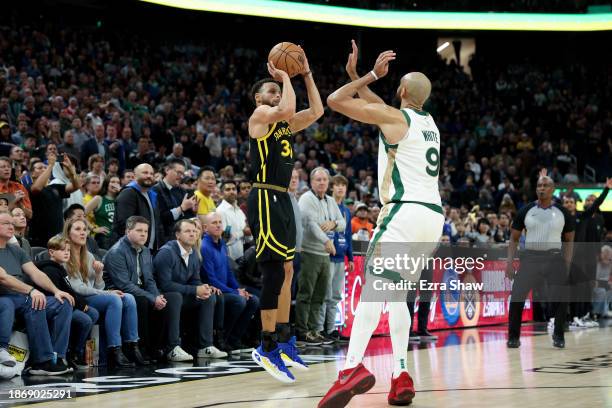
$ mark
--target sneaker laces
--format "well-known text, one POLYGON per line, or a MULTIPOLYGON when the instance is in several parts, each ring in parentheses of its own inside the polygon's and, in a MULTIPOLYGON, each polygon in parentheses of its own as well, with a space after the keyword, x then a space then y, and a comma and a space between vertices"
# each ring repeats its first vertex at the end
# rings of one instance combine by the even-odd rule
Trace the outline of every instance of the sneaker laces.
POLYGON ((305 364, 304 363, 298 354, 298 350, 296 344, 296 340, 295 336, 292 336, 286 344, 286 347, 284 347, 280 350, 284 353, 292 360, 301 364, 305 364))

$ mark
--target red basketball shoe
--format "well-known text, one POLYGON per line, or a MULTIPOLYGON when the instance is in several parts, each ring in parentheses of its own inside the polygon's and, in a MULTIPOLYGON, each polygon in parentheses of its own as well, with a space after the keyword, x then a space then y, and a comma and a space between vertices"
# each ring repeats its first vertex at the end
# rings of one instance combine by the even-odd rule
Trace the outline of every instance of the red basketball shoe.
POLYGON ((388 403, 391 405, 410 405, 415 395, 415 391, 413 381, 409 374, 406 372, 402 372, 398 378, 392 378, 390 391, 388 395, 388 403))
POLYGON ((341 371, 340 372, 336 381, 324 397, 319 401, 318 408, 341 408, 347 405, 354 395, 365 393, 373 387, 375 383, 375 376, 370 372, 361 363, 354 368, 341 371))

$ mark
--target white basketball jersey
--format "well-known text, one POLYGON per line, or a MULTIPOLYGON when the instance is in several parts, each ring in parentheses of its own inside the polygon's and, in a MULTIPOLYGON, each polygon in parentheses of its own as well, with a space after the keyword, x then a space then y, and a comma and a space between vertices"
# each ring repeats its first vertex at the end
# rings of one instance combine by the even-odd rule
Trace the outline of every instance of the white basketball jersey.
POLYGON ((378 180, 381 204, 386 204, 390 202, 417 202, 441 205, 438 183, 438 176, 440 168, 440 133, 432 117, 427 113, 406 108, 401 110, 409 124, 409 130, 399 143, 390 146, 380 134, 378 161, 378 180))

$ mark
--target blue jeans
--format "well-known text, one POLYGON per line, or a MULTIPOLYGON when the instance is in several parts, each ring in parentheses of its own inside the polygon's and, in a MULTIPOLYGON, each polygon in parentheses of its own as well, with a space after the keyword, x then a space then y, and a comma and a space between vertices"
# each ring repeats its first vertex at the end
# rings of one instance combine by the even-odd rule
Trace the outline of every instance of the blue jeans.
POLYGON ((237 294, 231 293, 224 293, 223 296, 225 304, 225 328, 227 339, 231 345, 237 345, 248 328, 250 320, 259 308, 259 297, 253 296, 247 300, 243 297, 237 294))
POLYGON ((107 341, 107 347, 116 347, 122 345, 122 338, 124 342, 134 342, 138 341, 138 321, 136 303, 133 295, 126 293, 121 297, 114 293, 107 293, 103 294, 88 296, 86 299, 88 305, 96 309, 100 314, 104 316, 104 325, 107 341))
POLYGON ((34 364, 52 360, 56 351, 58 357, 65 358, 68 345, 70 330, 70 323, 72 315, 72 307, 69 302, 60 303, 55 297, 46 296, 46 308, 42 310, 33 310, 30 296, 18 294, 0 295, 0 347, 6 347, 9 341, 16 313, 22 315, 25 321, 28 339, 31 352, 31 359, 34 364))
POLYGON ((98 321, 99 315, 98 311, 92 307, 88 307, 87 313, 76 309, 73 312, 72 319, 71 338, 74 345, 70 347, 74 353, 80 356, 83 354, 86 342, 89 337, 93 325, 98 321))

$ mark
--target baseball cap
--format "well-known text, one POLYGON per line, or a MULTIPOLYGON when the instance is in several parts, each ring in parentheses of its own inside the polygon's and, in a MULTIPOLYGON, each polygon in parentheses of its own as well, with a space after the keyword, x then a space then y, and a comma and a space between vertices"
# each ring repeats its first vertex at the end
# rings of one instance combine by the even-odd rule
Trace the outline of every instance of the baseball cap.
POLYGON ((369 209, 367 205, 365 204, 359 204, 356 208, 356 212, 360 211, 362 209, 366 209, 364 210, 369 211, 369 209))

